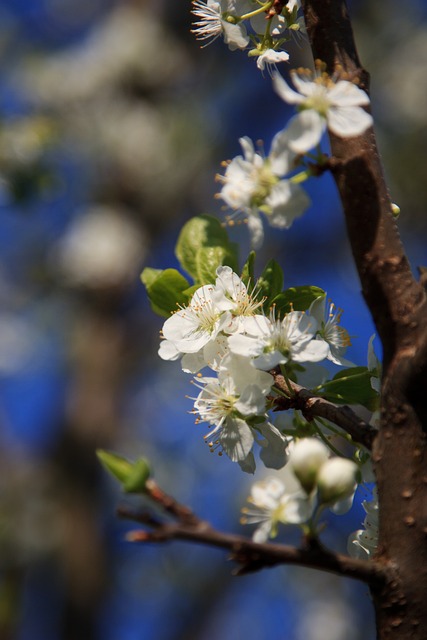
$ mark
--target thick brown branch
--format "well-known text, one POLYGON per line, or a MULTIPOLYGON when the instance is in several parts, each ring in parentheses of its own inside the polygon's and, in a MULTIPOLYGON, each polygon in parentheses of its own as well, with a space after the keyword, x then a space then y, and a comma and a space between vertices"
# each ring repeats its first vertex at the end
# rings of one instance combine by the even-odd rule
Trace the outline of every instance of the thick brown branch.
MULTIPOLYGON (((401 243, 395 220, 392 214, 390 198, 384 177, 374 132, 371 128, 364 134, 355 138, 340 138, 330 135, 333 163, 332 171, 343 203, 349 237, 365 298, 374 318, 384 349, 384 369, 386 370, 396 350, 396 345, 404 340, 413 344, 420 336, 420 312, 425 317, 427 306, 425 291, 413 276, 401 243)), ((329 73, 340 73, 343 69, 351 78, 359 80, 362 87, 368 90, 368 74, 361 66, 355 45, 345 0, 305 0, 304 6, 307 28, 314 56, 325 62, 329 73)))
MULTIPOLYGON (((427 476, 427 411, 425 398, 427 393, 427 298, 425 288, 413 277, 398 234, 378 152, 373 129, 358 137, 344 139, 331 135, 332 170, 343 205, 350 243, 361 282, 363 294, 371 312, 383 345, 384 356, 381 401, 381 426, 373 444, 373 459, 379 494, 379 535, 378 558, 395 565, 397 579, 381 591, 373 591, 377 617, 378 639, 383 640, 424 640, 427 636, 427 476)), ((345 0, 304 0, 304 9, 307 27, 314 55, 326 62, 329 73, 344 71, 352 78, 360 79, 362 88, 368 89, 368 76, 359 62, 345 0)))
POLYGON ((351 408, 345 405, 339 406, 323 398, 317 396, 307 389, 291 381, 286 381, 282 375, 272 371, 275 381, 275 385, 285 392, 289 397, 291 404, 288 408, 292 407, 301 410, 304 416, 309 419, 313 417, 319 417, 327 419, 341 428, 352 437, 353 441, 371 449, 372 443, 377 433, 376 428, 367 423, 357 416, 351 408))

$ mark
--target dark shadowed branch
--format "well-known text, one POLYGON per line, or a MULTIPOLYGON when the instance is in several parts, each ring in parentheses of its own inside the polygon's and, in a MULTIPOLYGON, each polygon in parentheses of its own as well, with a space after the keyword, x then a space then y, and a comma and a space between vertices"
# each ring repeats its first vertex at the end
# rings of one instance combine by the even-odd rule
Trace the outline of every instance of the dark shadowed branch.
POLYGON ((341 428, 352 437, 353 441, 371 449, 372 443, 374 438, 377 433, 377 429, 363 420, 347 405, 339 406, 323 398, 317 396, 311 391, 290 380, 285 380, 283 376, 275 371, 272 372, 275 382, 275 386, 281 389, 288 397, 286 398, 275 398, 275 402, 277 406, 283 409, 295 408, 300 410, 306 419, 310 420, 314 417, 319 417, 327 419, 341 428))

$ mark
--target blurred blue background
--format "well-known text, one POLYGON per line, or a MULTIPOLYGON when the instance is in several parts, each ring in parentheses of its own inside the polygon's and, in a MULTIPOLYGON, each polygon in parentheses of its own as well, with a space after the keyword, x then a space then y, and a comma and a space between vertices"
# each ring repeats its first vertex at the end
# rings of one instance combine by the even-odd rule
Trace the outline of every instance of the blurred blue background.
MULTIPOLYGON (((176 266, 173 250, 180 227, 190 216, 203 212, 221 215, 213 179, 221 161, 239 154, 239 136, 265 140, 266 149, 291 112, 272 92, 269 75, 262 76, 243 52, 231 53, 220 41, 201 51, 190 33, 190 3, 142 0, 0 0, 0 637, 5 640, 221 640, 276 638, 290 640, 368 640, 376 635, 369 599, 365 586, 296 568, 280 568, 236 579, 223 553, 184 544, 138 547, 123 540, 130 526, 115 519, 115 508, 122 499, 115 485, 100 468, 94 453, 99 446, 133 457, 144 454, 152 461, 159 484, 219 528, 240 531, 239 514, 253 480, 227 459, 210 455, 203 441, 203 427, 195 427, 189 414, 189 383, 177 364, 158 361, 157 352, 161 320, 152 314, 139 281, 140 268, 176 266)), ((398 0, 372 2, 353 2, 354 26, 362 60, 372 75, 372 98, 381 150, 393 200, 401 206, 400 228, 413 266, 426 264, 426 230, 427 184, 422 160, 427 143, 426 6, 422 1, 409 0, 403 15, 398 0)), ((367 342, 374 329, 361 297, 332 178, 326 175, 307 186, 314 205, 288 232, 267 231, 265 246, 258 256, 259 269, 270 256, 282 263, 287 285, 316 284, 344 311, 342 323, 353 337, 348 356, 356 364, 366 364, 367 342)), ((332 518, 325 539, 344 552, 348 534, 363 522, 362 493, 347 517, 332 518)), ((310 64, 302 49, 291 50, 294 66, 310 64)), ((234 237, 248 250, 247 232, 242 226, 234 237)), ((259 466, 256 480, 266 474, 259 466)))

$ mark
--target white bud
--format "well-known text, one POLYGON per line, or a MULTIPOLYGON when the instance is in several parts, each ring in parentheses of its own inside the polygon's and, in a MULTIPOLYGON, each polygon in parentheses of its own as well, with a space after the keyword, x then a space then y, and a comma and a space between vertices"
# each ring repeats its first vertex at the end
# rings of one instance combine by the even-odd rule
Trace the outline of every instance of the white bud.
POLYGON ((328 459, 329 455, 329 449, 321 442, 314 438, 305 438, 296 443, 290 455, 289 464, 307 494, 311 493, 315 486, 318 472, 328 459))
POLYGON ((320 503, 327 503, 331 504, 348 497, 352 495, 356 488, 357 482, 358 466, 350 460, 338 457, 331 459, 324 463, 319 472, 317 477, 317 481, 319 493, 319 499, 320 503))

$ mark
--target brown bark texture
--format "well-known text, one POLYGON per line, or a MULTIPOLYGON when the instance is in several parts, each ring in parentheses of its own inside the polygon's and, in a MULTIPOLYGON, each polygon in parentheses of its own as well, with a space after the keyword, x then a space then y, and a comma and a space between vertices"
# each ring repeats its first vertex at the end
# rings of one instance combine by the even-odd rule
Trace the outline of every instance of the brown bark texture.
MULTIPOLYGON (((373 458, 379 493, 379 544, 376 560, 392 569, 393 576, 380 588, 371 585, 377 620, 378 640, 425 640, 427 636, 427 411, 425 400, 427 396, 427 301, 425 288, 413 276, 398 233, 376 143, 374 131, 370 129, 358 138, 342 139, 331 135, 332 172, 342 201, 348 234, 364 297, 372 315, 383 346, 384 354, 380 429, 373 442, 373 458)), ((325 62, 329 73, 343 74, 359 82, 359 86, 369 92, 369 77, 359 61, 347 8, 344 0, 304 0, 304 10, 308 33, 314 57, 325 62)))

